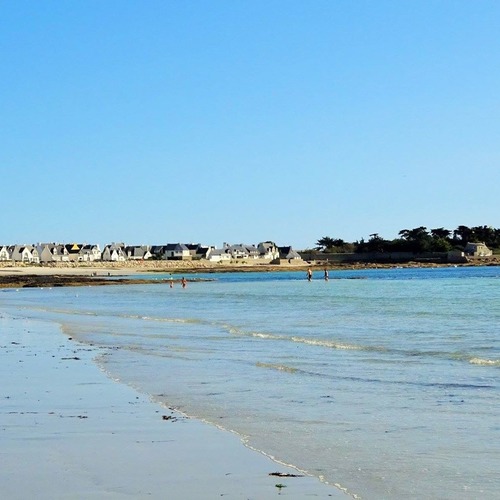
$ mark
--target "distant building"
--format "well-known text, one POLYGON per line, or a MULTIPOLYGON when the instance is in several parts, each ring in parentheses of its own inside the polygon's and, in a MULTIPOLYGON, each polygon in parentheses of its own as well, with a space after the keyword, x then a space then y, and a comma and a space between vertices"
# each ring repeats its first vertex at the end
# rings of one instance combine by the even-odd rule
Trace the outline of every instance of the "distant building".
POLYGON ((485 257, 492 256, 494 252, 487 247, 485 243, 477 242, 471 242, 467 243, 464 249, 464 253, 469 256, 476 257, 485 257))
POLYGON ((81 246, 78 257, 78 261, 83 262, 92 262, 101 260, 102 256, 102 253, 98 244, 85 244, 81 246))
POLYGON ((166 258, 170 260, 191 260, 191 254, 189 248, 185 244, 179 243, 173 243, 171 244, 167 244, 165 250, 166 258))
POLYGON ((232 258, 230 253, 223 248, 224 249, 213 249, 208 256, 208 260, 211 262, 220 262, 218 263, 226 262, 230 262, 232 258))
POLYGON ((143 245, 139 246, 125 246, 125 253, 128 260, 147 260, 152 258, 152 254, 149 249, 148 245, 143 245))
POLYGON ((190 253, 192 259, 198 260, 203 259, 207 259, 209 254, 213 249, 214 248, 206 245, 196 244, 191 243, 185 245, 188 249, 190 253))
POLYGON ((11 252, 9 251, 9 247, 5 246, 0 246, 0 261, 11 261, 11 252))
POLYGON ((179 243, 171 243, 164 245, 153 245, 150 250, 153 258, 161 260, 189 260, 192 258, 190 250, 187 245, 179 243))
POLYGON ((232 259, 236 260, 240 260, 259 259, 259 250, 253 245, 240 244, 232 245, 224 242, 223 249, 226 253, 230 254, 232 259))
POLYGON ((11 255, 11 260, 15 262, 28 263, 33 263, 33 256, 32 251, 33 247, 29 245, 15 245, 8 248, 11 255))
POLYGON ((279 258, 279 250, 275 243, 270 241, 265 241, 267 242, 262 242, 258 244, 257 248, 259 252, 259 257, 263 259, 270 260, 274 260, 279 258))
POLYGON ((121 262, 126 261, 125 245, 122 243, 113 243, 105 246, 101 257, 103 261, 117 262, 121 262))
POLYGON ((283 260, 292 261, 302 261, 302 258, 298 252, 294 250, 291 246, 281 246, 283 247, 278 247, 279 251, 279 258, 283 260))

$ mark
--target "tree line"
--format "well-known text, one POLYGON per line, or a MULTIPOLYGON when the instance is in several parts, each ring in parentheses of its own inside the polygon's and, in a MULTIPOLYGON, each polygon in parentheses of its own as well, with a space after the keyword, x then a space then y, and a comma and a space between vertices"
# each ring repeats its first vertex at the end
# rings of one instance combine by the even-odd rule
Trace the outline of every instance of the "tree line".
POLYGON ((371 234, 368 240, 362 240, 350 243, 338 238, 334 238, 326 236, 319 239, 314 250, 331 253, 352 253, 381 252, 412 252, 416 253, 431 252, 446 252, 452 250, 463 250, 468 242, 484 242, 491 250, 500 249, 500 230, 489 226, 481 226, 469 227, 461 225, 452 231, 443 227, 428 230, 424 225, 413 229, 402 229, 398 234, 398 238, 391 240, 384 239, 377 233, 371 234))

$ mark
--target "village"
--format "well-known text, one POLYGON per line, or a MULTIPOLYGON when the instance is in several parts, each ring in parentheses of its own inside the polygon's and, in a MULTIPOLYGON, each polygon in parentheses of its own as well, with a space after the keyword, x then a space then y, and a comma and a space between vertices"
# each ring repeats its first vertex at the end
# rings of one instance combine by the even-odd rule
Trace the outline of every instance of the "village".
POLYGON ((299 253, 290 246, 277 246, 274 242, 266 241, 256 245, 250 244, 229 244, 225 242, 220 250, 214 246, 198 244, 170 243, 162 245, 127 245, 123 243, 113 243, 105 245, 101 251, 100 244, 74 243, 70 244, 50 243, 41 243, 26 245, 0 245, 0 262, 19 264, 48 264, 69 262, 81 263, 144 261, 148 260, 165 261, 204 261, 212 263, 250 262, 257 263, 280 263, 281 261, 302 263, 302 259, 299 253))

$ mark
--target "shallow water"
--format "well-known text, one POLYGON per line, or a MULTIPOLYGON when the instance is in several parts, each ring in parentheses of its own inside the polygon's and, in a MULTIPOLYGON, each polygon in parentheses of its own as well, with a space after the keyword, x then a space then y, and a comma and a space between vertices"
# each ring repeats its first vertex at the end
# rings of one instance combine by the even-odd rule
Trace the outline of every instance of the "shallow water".
POLYGON ((154 285, 6 291, 0 294, 0 307, 23 308, 23 314, 61 323, 66 333, 79 340, 108 347, 99 362, 110 375, 187 414, 240 434, 248 445, 363 498, 495 498, 500 490, 500 332, 500 267, 484 268, 406 269, 330 272, 330 282, 323 281, 319 272, 310 284, 297 272, 210 275, 216 281, 191 283, 185 288, 154 285))

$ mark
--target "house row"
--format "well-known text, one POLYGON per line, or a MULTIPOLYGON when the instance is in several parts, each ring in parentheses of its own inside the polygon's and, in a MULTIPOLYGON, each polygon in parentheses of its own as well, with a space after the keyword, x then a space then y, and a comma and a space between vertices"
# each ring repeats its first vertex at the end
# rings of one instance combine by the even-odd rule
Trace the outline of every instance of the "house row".
POLYGON ((156 260, 199 260, 203 259, 213 262, 220 262, 262 260, 269 262, 279 259, 292 260, 301 260, 300 255, 289 246, 285 247, 278 247, 275 243, 268 241, 253 245, 224 243, 220 250, 215 247, 198 244, 171 243, 162 245, 140 245, 132 246, 121 243, 112 243, 105 246, 102 251, 98 244, 71 244, 39 243, 35 245, 20 245, 0 246, 0 261, 10 261, 24 263, 82 262, 106 261, 111 262, 119 262, 155 259, 156 260))
POLYGON ((298 260, 302 260, 298 252, 294 251, 291 246, 279 247, 273 242, 268 241, 259 243, 258 246, 241 244, 232 245, 224 243, 222 249, 215 249, 211 251, 207 258, 210 262, 239 261, 263 260, 268 262, 280 260, 294 261, 298 260))
POLYGON ((88 262, 101 259, 101 252, 98 245, 59 244, 51 243, 40 243, 35 245, 16 245, 4 246, 0 245, 0 261, 10 261, 24 263, 37 263, 64 262, 78 261, 79 262, 88 262))

